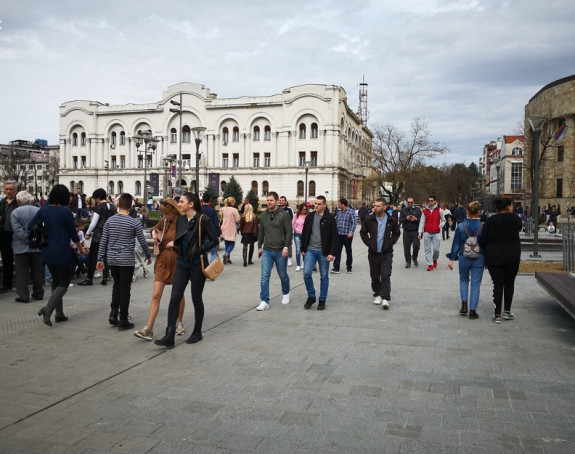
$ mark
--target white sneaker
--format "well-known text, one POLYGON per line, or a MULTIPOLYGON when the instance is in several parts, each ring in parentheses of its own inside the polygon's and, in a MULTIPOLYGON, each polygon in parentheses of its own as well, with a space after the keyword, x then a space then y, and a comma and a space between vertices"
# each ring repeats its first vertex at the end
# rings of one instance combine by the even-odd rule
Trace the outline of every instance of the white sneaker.
POLYGON ((382 302, 382 306, 384 310, 385 310, 389 309, 389 305, 390 305, 389 301, 385 299, 383 299, 382 302))
POLYGON ((301 267, 299 266, 296 267, 296 272, 299 272, 301 269, 301 267))
POLYGON ((289 293, 284 295, 283 294, 282 300, 282 304, 289 304, 290 300, 290 295, 289 293))
POLYGON ((261 301, 259 305, 256 308, 257 311, 263 311, 269 309, 269 304, 264 301, 261 301))
POLYGON ((93 277, 96 278, 100 278, 102 277, 102 273, 96 272, 93 277))
POLYGON ((292 266, 292 260, 288 258, 287 266, 290 267, 288 266, 292 266))
POLYGON ((382 303, 382 299, 381 296, 377 296, 377 298, 376 296, 373 302, 373 304, 378 305, 382 303))

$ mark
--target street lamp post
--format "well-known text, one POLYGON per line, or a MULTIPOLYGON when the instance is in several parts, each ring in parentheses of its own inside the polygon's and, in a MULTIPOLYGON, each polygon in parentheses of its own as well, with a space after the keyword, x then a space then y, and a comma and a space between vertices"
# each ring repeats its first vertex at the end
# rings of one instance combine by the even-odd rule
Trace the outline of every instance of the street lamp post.
POLYGON ((152 130, 148 130, 139 132, 139 134, 132 136, 135 141, 137 151, 139 154, 139 148, 142 143, 145 144, 143 152, 144 154, 144 179, 143 183, 144 189, 144 205, 146 205, 148 201, 147 182, 147 160, 148 150, 152 149, 152 154, 156 148, 156 144, 160 141, 157 138, 152 136, 152 130))
POLYGON ((304 202, 306 205, 307 207, 308 195, 308 174, 311 163, 310 161, 305 161, 305 178, 304 197, 304 202))
POLYGON ((179 114, 179 130, 178 135, 179 141, 178 162, 176 187, 179 188, 181 187, 181 182, 182 160, 182 93, 180 93, 180 98, 179 102, 174 100, 170 100, 170 104, 177 106, 177 108, 172 108, 168 110, 171 112, 179 114))
POLYGON ((196 165, 195 169, 196 179, 196 194, 200 195, 199 194, 199 165, 200 157, 199 148, 202 141, 203 134, 207 127, 200 126, 192 128, 195 137, 196 151, 196 165))
POLYGON ((546 120, 545 116, 539 115, 529 115, 528 119, 531 129, 534 134, 534 138, 533 153, 532 153, 534 169, 533 194, 533 206, 531 211, 534 222, 534 229, 533 252, 532 257, 539 258, 538 249, 539 217, 539 145, 541 132, 546 120))
MULTIPOLYGON (((177 161, 177 158, 175 154, 167 154, 163 159, 163 160, 166 164, 167 168, 167 172, 166 177, 164 183, 164 198, 171 196, 171 195, 168 191, 168 181, 171 181, 172 175, 172 166, 175 161, 177 161)), ((169 185, 170 187, 173 185, 169 185)))

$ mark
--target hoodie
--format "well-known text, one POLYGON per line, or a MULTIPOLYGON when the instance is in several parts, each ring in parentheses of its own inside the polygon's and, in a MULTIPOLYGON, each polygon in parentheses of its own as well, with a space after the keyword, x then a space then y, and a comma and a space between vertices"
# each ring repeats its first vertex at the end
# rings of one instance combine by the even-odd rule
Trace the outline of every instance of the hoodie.
POLYGON ((485 262, 487 266, 518 266, 520 261, 521 251, 521 246, 519 234, 522 228, 522 223, 520 218, 516 214, 505 212, 491 216, 485 223, 479 241, 479 245, 483 249, 485 256, 485 262))

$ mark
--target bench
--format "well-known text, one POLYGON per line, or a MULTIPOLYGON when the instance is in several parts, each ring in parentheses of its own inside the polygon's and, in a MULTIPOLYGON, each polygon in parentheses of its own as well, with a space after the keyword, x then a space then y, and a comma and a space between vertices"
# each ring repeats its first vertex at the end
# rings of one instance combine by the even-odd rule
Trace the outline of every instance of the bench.
POLYGON ((563 273, 540 272, 536 272, 535 277, 539 285, 552 296, 557 299, 560 305, 575 319, 575 274, 563 273))

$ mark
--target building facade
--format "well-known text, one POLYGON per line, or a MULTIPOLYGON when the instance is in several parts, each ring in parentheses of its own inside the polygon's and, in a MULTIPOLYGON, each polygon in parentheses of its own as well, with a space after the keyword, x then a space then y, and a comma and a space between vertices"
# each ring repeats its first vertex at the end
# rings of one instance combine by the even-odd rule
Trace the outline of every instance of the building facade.
POLYGON ((551 82, 533 96, 525 107, 525 139, 526 190, 528 198, 531 198, 534 183, 533 170, 533 135, 527 118, 531 115, 543 115, 546 119, 540 138, 539 149, 540 174, 539 183, 539 209, 555 204, 563 215, 575 207, 575 75, 551 82))
POLYGON ((285 89, 280 95, 220 99, 202 84, 181 83, 167 88, 160 101, 148 104, 109 105, 94 101, 70 101, 60 105, 60 147, 61 161, 60 182, 74 190, 78 187, 88 194, 100 186, 112 194, 127 192, 141 199, 144 195, 144 172, 149 188, 148 193, 156 197, 171 196, 174 185, 195 191, 196 151, 193 128, 206 127, 199 149, 199 192, 209 185, 219 194, 233 175, 246 194, 252 188, 263 202, 268 191, 276 191, 295 204, 322 194, 330 201, 343 197, 359 202, 371 188, 363 188, 363 180, 368 176, 372 134, 358 115, 349 108, 345 89, 334 85, 304 85, 285 89), (152 149, 143 145, 137 147, 135 137, 148 130, 157 140, 152 149))

